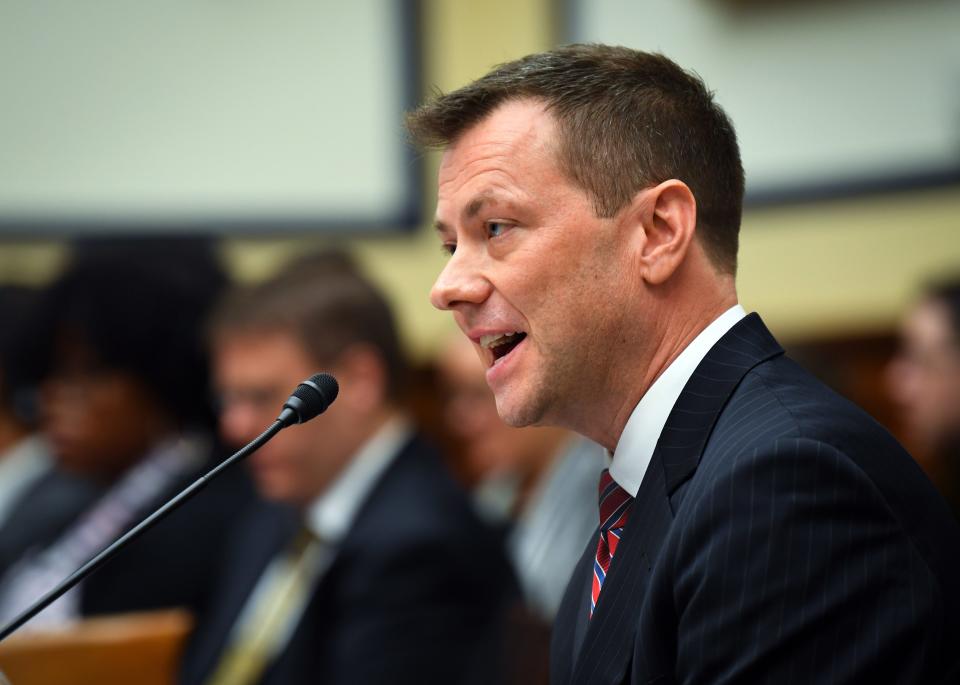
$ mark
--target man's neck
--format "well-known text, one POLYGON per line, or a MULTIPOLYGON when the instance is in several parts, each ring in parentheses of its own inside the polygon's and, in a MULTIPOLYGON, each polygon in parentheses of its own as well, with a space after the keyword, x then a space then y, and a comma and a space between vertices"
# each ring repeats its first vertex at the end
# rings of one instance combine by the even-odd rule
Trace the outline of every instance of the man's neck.
POLYGON ((392 405, 388 405, 377 409, 370 413, 361 417, 356 417, 351 421, 352 429, 349 440, 345 443, 338 457, 330 457, 338 462, 335 473, 326 480, 321 487, 302 499, 286 502, 305 514, 318 499, 323 497, 349 467, 359 451, 363 449, 386 425, 392 421, 403 417, 403 413, 392 405))
POLYGON ((719 297, 710 302, 700 302, 692 301, 675 305, 661 319, 649 318, 650 326, 647 330, 638 334, 642 337, 628 353, 633 352, 633 358, 625 361, 620 369, 611 369, 616 375, 609 378, 609 387, 614 389, 608 396, 614 403, 605 421, 597 424, 602 430, 586 435, 610 451, 614 451, 626 424, 636 406, 653 384, 704 329, 731 307, 737 304, 736 292, 731 289, 729 296, 719 297))

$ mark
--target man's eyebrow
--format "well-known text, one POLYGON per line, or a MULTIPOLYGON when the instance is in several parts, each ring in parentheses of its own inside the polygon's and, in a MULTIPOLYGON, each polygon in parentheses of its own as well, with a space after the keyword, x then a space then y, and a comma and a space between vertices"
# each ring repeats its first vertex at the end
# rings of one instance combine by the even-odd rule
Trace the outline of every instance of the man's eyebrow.
MULTIPOLYGON (((484 193, 471 200, 466 206, 463 213, 466 218, 473 218, 478 215, 485 205, 495 200, 491 194, 484 193)), ((442 234, 451 231, 449 226, 439 219, 434 220, 434 227, 435 231, 442 234)))
MULTIPOLYGON (((467 219, 471 219, 479 214, 484 205, 491 201, 493 198, 486 194, 482 194, 472 199, 463 210, 463 214, 467 219)), ((433 223, 433 227, 439 233, 445 233, 451 228, 437 218, 433 223)))
POLYGON ((475 198, 468 203, 465 209, 464 213, 467 218, 472 218, 476 216, 487 202, 491 200, 490 196, 485 194, 475 198))

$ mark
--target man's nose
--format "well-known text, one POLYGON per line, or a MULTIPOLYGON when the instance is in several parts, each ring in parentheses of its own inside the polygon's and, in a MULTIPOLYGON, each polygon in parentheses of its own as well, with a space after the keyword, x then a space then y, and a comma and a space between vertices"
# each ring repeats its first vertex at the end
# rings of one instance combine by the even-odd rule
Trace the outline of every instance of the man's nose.
POLYGON ((220 433, 224 440, 230 445, 240 445, 250 441, 257 436, 259 424, 255 415, 249 408, 240 404, 231 403, 223 407, 220 414, 220 433))
POLYGON ((430 300, 434 307, 443 310, 457 309, 458 305, 469 304, 480 304, 488 297, 491 289, 490 283, 477 269, 475 262, 466 250, 460 249, 453 255, 439 275, 430 293, 430 300))

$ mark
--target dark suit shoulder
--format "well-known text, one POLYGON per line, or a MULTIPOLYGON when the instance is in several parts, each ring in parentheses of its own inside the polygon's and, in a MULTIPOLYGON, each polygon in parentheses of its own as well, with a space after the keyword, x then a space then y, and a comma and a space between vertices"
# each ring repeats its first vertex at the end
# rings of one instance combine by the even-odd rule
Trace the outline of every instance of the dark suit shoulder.
MULTIPOLYGON (((229 537, 237 518, 254 498, 253 487, 248 474, 242 469, 234 468, 227 471, 144 534, 142 538, 129 546, 85 581, 82 606, 84 614, 99 614, 182 606, 199 613, 207 607, 229 537)), ((213 455, 200 467, 186 474, 153 501, 145 505, 137 520, 147 516, 192 483, 216 464, 220 455, 213 455)))
POLYGON ((396 456, 367 497, 317 589, 292 652, 308 654, 298 668, 319 683, 450 683, 472 670, 478 659, 489 657, 506 604, 517 596, 517 588, 499 538, 476 518, 466 495, 448 474, 437 452, 416 437, 396 456), (299 642, 308 634, 316 637, 313 644, 299 642))
MULTIPOLYGON (((871 483, 892 513, 911 536, 919 541, 927 556, 933 551, 926 542, 931 530, 939 531, 946 527, 956 529, 953 533, 960 534, 947 506, 916 462, 885 429, 862 409, 826 386, 790 359, 782 357, 756 367, 744 380, 744 393, 754 392, 758 396, 766 395, 780 407, 772 410, 782 425, 791 425, 792 429, 778 437, 791 435, 831 447, 854 464, 871 483)), ((754 441, 753 447, 762 449, 762 445, 754 441)))
POLYGON ((782 357, 762 363, 745 375, 717 421, 698 468, 688 484, 665 550, 676 582, 671 591, 675 609, 687 624, 676 647, 678 663, 696 663, 701 675, 725 667, 748 679, 752 669, 767 675, 782 667, 782 675, 799 676, 798 663, 809 659, 809 674, 825 682, 869 681, 908 682, 944 671, 952 655, 944 648, 960 636, 960 599, 955 580, 960 571, 960 530, 920 469, 888 433, 856 406, 834 393, 790 360, 782 357), (776 660, 775 650, 788 643, 797 658, 776 660), (831 663, 817 663, 817 654, 833 654, 831 663))
POLYGON ((485 530, 476 515, 465 492, 454 480, 436 450, 420 437, 413 437, 396 457, 371 492, 354 525, 356 530, 362 530, 369 526, 377 528, 378 536, 410 542, 415 539, 436 539, 459 535, 468 531, 485 530))
POLYGON ((863 449, 865 440, 869 440, 872 446, 903 456, 907 455, 888 431, 858 406, 834 391, 785 355, 756 366, 743 381, 747 387, 761 383, 780 406, 792 419, 798 436, 828 443, 847 454, 854 455, 863 449))
POLYGON ((351 534, 340 549, 338 562, 359 567, 358 576, 370 576, 387 592, 394 591, 393 584, 406 583, 414 576, 423 577, 425 573, 434 578, 437 587, 430 589, 429 583, 417 582, 409 585, 430 593, 449 583, 451 592, 460 595, 468 588, 500 600, 512 596, 517 590, 505 552, 502 535, 479 519, 466 493, 454 480, 435 449, 419 437, 415 437, 401 451, 373 489, 357 516, 351 534))
POLYGON ((65 473, 57 469, 51 469, 34 483, 19 500, 6 522, 0 528, 0 577, 30 550, 41 549, 51 544, 85 511, 102 496, 103 488, 92 482, 65 473))

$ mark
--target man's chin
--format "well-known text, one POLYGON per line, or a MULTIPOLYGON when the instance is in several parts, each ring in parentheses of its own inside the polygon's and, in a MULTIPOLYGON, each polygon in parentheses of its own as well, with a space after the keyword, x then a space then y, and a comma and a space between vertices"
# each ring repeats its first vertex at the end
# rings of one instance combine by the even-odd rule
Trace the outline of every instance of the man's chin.
POLYGON ((291 487, 289 483, 279 481, 274 479, 258 478, 256 482, 256 487, 259 495, 264 499, 273 502, 287 504, 296 504, 300 499, 299 494, 295 488, 291 487))
POLYGON ((497 410, 502 421, 509 426, 519 428, 540 424, 543 417, 543 411, 539 404, 519 397, 515 393, 508 396, 496 398, 497 410))

